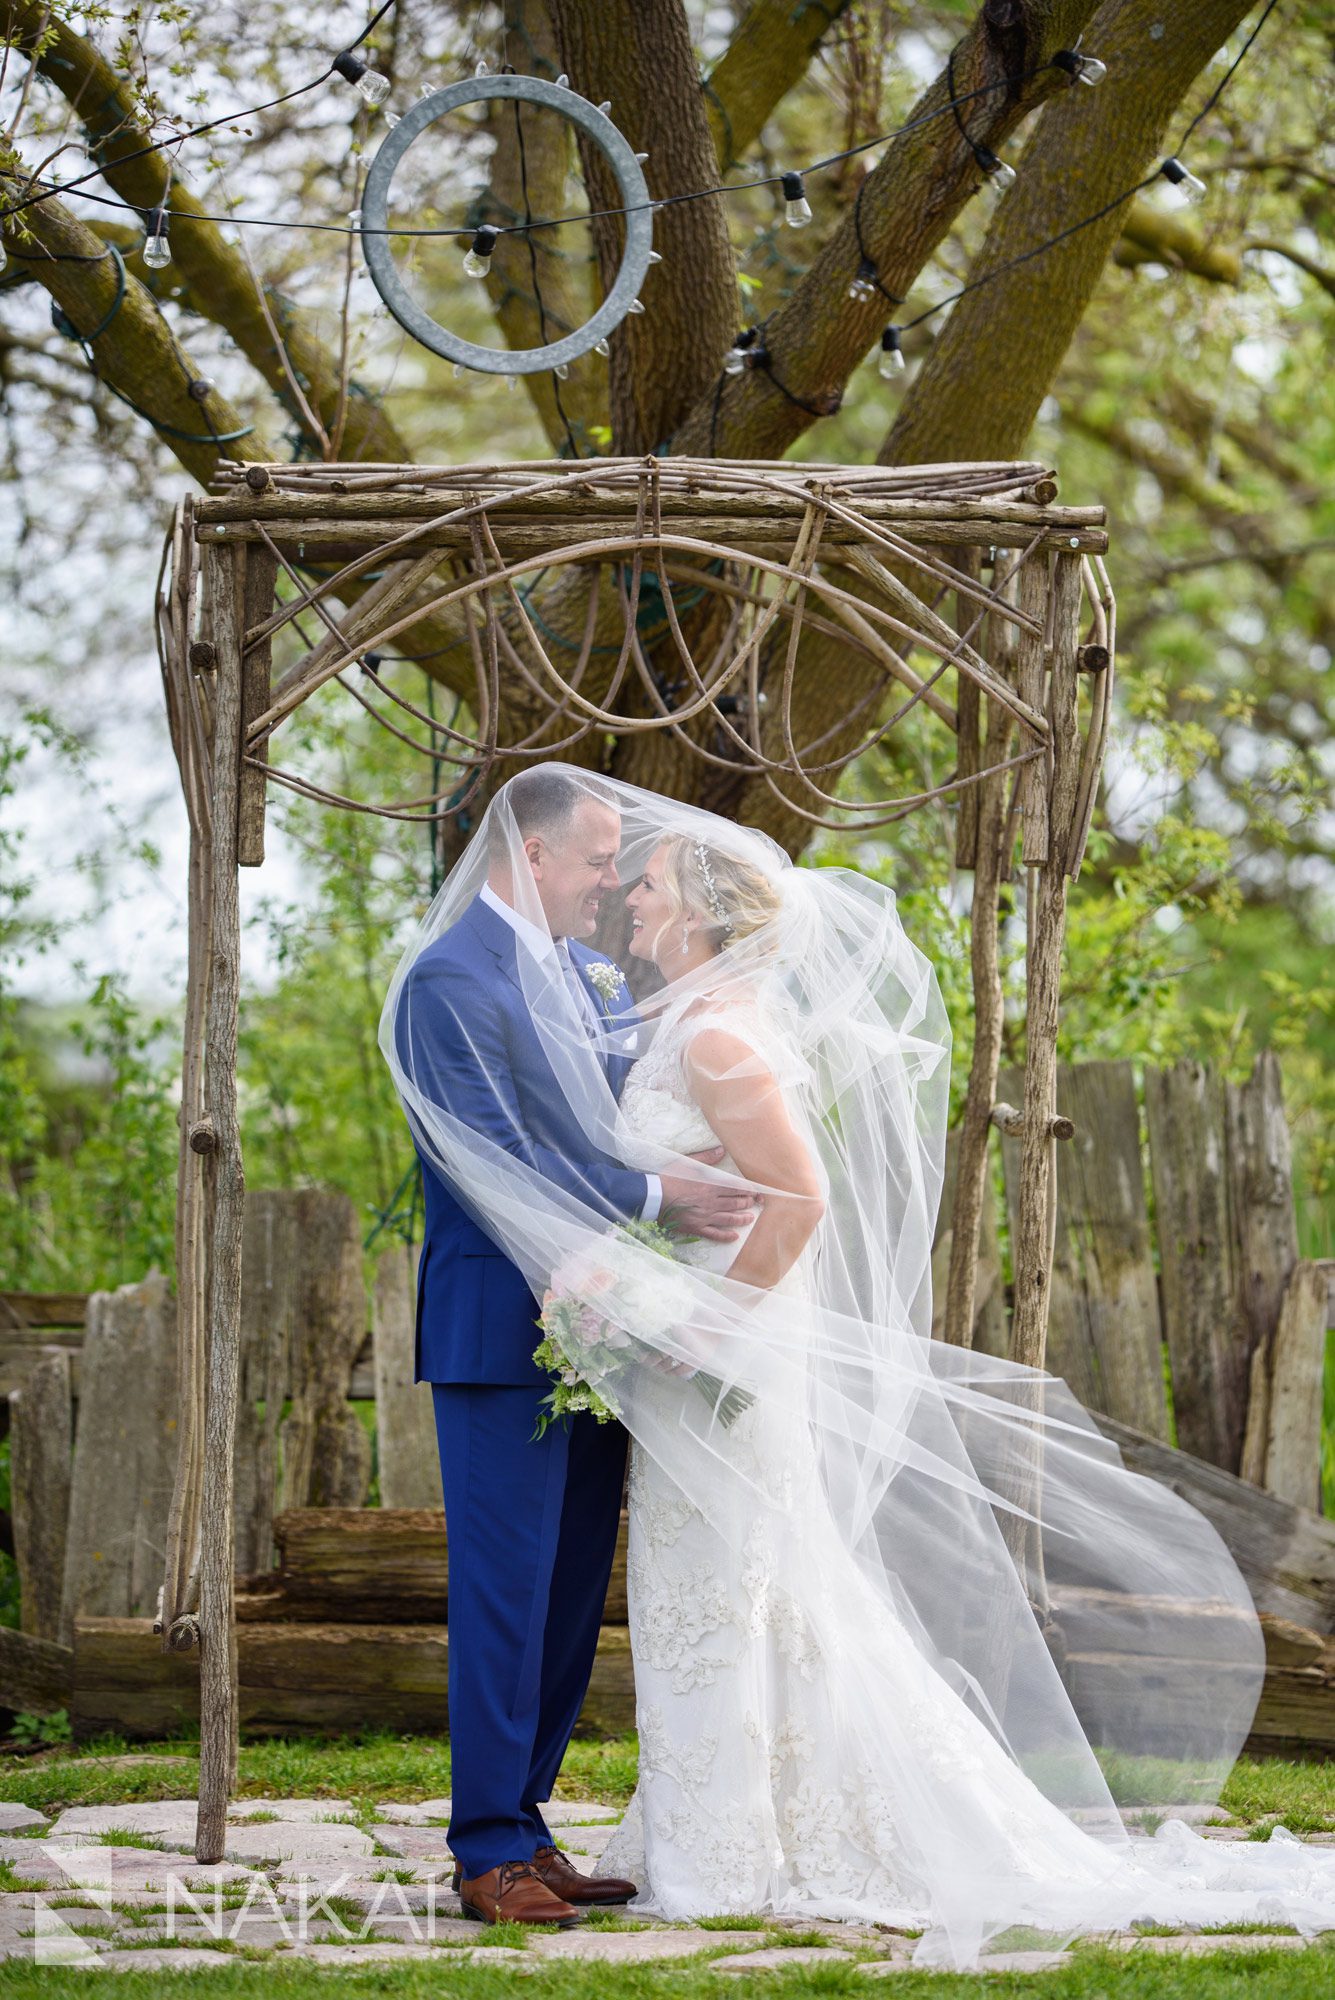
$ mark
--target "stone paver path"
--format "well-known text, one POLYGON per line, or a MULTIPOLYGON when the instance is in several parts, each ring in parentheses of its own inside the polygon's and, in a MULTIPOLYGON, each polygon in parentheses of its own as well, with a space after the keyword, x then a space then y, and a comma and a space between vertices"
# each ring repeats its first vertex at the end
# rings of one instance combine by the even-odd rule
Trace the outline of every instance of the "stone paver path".
MULTIPOLYGON (((333 1968, 435 1957, 454 1967, 485 1963, 533 1970, 561 1961, 630 1965, 680 1957, 707 1961, 721 1979, 742 1979, 786 1967, 837 1962, 868 1978, 890 1977, 913 1963, 913 1938, 866 1925, 772 1920, 762 1929, 706 1929, 626 1916, 565 1931, 530 1931, 523 1949, 485 1944, 478 1926, 465 1920, 449 1885, 453 1868, 445 1840, 450 1800, 384 1804, 362 1819, 349 1799, 238 1800, 229 1807, 225 1860, 203 1865, 193 1859, 196 1801, 185 1799, 64 1809, 52 1819, 24 1806, 0 1805, 0 1856, 15 1887, 0 1890, 0 1957, 133 1970, 215 1968, 238 1952, 270 1952, 333 1968)), ((1193 1956, 1219 1951, 1302 1950, 1307 1941, 1284 1933, 1184 1933, 1172 1936, 1119 1933, 1099 1941, 1124 1952, 1193 1956)), ((612 1806, 563 1801, 549 1808, 548 1820, 576 1866, 591 1873, 620 1813, 612 1806)), ((1071 1962, 1071 1951, 1021 1950, 989 1954, 984 1970, 1038 1973, 1071 1962)), ((1235 1837, 1240 1829, 1201 1829, 1235 1837)))

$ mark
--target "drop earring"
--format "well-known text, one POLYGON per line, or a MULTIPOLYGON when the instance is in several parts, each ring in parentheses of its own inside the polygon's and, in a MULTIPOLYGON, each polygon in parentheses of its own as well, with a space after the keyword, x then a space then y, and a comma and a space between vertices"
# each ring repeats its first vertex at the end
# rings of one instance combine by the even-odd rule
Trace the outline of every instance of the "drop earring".
POLYGON ((690 945, 690 936, 689 923, 684 921, 682 926, 681 945, 681 952, 683 956, 688 953, 690 945))

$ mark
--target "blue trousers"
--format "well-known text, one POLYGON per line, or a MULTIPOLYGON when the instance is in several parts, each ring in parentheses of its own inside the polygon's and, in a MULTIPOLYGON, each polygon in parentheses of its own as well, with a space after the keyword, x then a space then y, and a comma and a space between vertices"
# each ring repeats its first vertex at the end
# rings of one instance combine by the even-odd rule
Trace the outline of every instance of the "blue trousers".
POLYGON ((553 1424, 539 1442, 532 1436, 547 1381, 537 1379, 532 1387, 432 1383, 448 1537, 449 1727, 452 1757, 452 1813, 447 1842, 468 1879, 509 1860, 526 1858, 552 1839, 539 1806, 549 1799, 590 1679, 616 1542, 627 1449, 625 1430, 581 1415, 553 1424))

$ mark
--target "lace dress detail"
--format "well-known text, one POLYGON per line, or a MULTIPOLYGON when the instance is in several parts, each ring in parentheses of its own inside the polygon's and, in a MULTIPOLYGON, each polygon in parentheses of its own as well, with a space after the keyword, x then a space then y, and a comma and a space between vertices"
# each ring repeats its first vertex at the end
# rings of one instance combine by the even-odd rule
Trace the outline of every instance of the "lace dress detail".
MULTIPOLYGON (((1270 1844, 1209 1842, 1173 1819, 1154 1836, 1109 1843, 1084 1830, 1034 1784, 862 1574, 836 1530, 806 1418, 763 1399, 746 1410, 729 1432, 731 1457, 747 1479, 770 1501, 726 1535, 700 1513, 656 1456, 634 1441, 630 1459, 628 1593, 640 1743, 640 1783, 600 1865, 642 1885, 630 1909, 672 1918, 758 1912, 857 1919, 924 1930, 916 1955, 923 1964, 952 1963, 950 1942, 931 1890, 957 1843, 960 1880, 996 1885, 995 1914, 1058 1931, 1122 1927, 1141 1917, 1164 1922, 1287 1921, 1307 1931, 1335 1925, 1335 1856, 1274 1835, 1270 1844), (808 1579, 802 1605, 784 1588, 797 1538, 808 1579)), ((688 1087, 683 1055, 698 1021, 665 1023, 652 1050, 633 1067, 620 1100, 628 1164, 656 1165, 664 1147, 688 1154, 718 1143, 688 1087)), ((696 1259, 725 1271, 738 1245, 699 1244, 696 1259)), ((783 1288, 804 1292, 801 1263, 783 1288)), ((725 1025, 746 1036, 748 1023, 733 1016, 725 1025)))

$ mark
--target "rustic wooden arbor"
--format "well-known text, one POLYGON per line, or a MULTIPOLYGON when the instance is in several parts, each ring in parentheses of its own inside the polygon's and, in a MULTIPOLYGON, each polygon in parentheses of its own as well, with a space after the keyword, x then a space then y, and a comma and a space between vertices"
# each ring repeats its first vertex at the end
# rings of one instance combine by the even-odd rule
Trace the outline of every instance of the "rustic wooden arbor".
POLYGON ((266 785, 276 781, 334 806, 443 823, 524 762, 560 754, 591 765, 638 732, 666 732, 710 768, 766 786, 800 822, 873 829, 946 795, 957 798, 956 865, 974 872, 971 951, 977 1027, 956 1173, 945 1338, 969 1343, 990 1123, 1022 1138, 1022 1185, 1015 1245, 1012 1356, 1035 1367, 1044 1361, 1056 1170, 1056 1041, 1067 882, 1078 874, 1096 795, 1111 696, 1114 626, 1102 508, 1056 507, 1056 480, 1038 464, 870 468, 643 459, 448 468, 318 465, 224 467, 215 495, 182 501, 163 558, 158 624, 167 706, 190 820, 189 937, 177 1241, 182 1400, 180 1447, 158 1627, 165 1648, 201 1647, 201 1777, 196 1859, 221 1858, 238 1741, 231 1500, 244 1184, 236 1106, 240 868, 263 862, 266 785), (334 679, 380 722, 448 772, 448 783, 413 800, 369 804, 344 798, 270 760, 285 720, 334 679), (472 730, 441 723, 394 688, 369 656, 407 640, 426 617, 452 620, 473 661, 472 730), (912 714, 917 728, 952 732, 954 777, 924 792, 848 806, 834 796, 839 770, 912 714), (1023 1107, 995 1104, 1001 1033, 998 913, 1018 837, 1026 879, 1027 1050, 1023 1107), (795 741, 791 697, 804 632, 832 638, 874 672, 871 688, 816 741, 795 741), (529 594, 540 571, 550 577, 539 616, 529 594))

